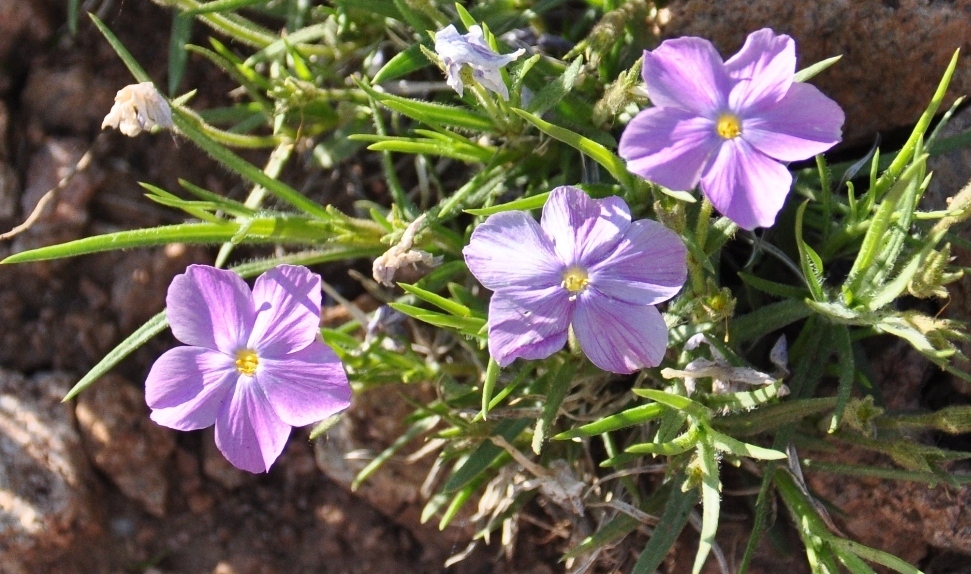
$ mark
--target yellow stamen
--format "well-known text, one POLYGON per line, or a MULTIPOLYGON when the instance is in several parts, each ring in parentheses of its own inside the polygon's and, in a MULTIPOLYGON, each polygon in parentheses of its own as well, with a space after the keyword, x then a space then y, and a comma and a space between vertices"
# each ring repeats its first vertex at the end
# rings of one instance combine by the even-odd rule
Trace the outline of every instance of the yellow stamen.
POLYGON ((577 294, 585 290, 589 283, 589 277, 585 270, 575 266, 567 269, 563 275, 562 287, 572 294, 571 300, 575 299, 577 294))
POLYGON ((716 123, 716 131, 721 138, 728 139, 732 139, 738 137, 742 131, 741 120, 735 115, 727 112, 720 115, 716 123))
POLYGON ((247 349, 241 349, 236 354, 235 365, 240 374, 251 376, 256 372, 259 362, 258 356, 254 351, 247 349))

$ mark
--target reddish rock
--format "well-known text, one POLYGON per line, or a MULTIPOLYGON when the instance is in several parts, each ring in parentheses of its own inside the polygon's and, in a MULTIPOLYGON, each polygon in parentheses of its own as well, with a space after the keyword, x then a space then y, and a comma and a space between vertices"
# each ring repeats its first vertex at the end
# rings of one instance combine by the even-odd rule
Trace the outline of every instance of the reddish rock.
POLYGON ((945 105, 949 105, 958 95, 971 93, 971 60, 967 56, 971 47, 971 0, 928 2, 924 0, 871 0, 811 2, 781 2, 777 0, 680 0, 669 3, 669 20, 661 26, 664 37, 699 36, 710 39, 726 58, 740 49, 748 33, 764 27, 793 36, 796 40, 800 68, 838 54, 844 56, 841 61, 811 81, 840 104, 846 113, 845 141, 872 142, 875 133, 913 124, 927 105, 954 51, 961 47, 963 55, 945 105))

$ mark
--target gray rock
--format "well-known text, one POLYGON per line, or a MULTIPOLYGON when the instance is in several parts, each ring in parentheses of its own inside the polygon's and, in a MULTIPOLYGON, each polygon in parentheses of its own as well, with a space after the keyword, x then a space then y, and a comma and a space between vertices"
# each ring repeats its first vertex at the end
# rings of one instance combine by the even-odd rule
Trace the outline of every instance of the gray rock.
POLYGON ((73 377, 62 373, 39 374, 29 379, 0 368, 0 566, 3 573, 38 572, 41 564, 49 564, 82 534, 98 530, 91 492, 92 477, 76 431, 70 405, 59 402, 73 382, 73 377))
POLYGON ((141 504, 145 510, 156 516, 164 516, 169 485, 166 473, 170 456, 176 446, 173 432, 152 422, 145 402, 143 392, 119 376, 109 374, 96 381, 92 387, 79 395, 76 410, 77 419, 85 447, 93 464, 110 478, 126 497, 141 504))

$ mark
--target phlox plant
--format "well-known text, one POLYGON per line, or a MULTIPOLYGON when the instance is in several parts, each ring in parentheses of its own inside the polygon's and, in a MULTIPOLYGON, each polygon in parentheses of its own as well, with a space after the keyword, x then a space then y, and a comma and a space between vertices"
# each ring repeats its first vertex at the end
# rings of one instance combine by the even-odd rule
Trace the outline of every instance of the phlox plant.
POLYGON ((437 4, 420 0, 336 0, 325 7, 294 1, 203 3, 193 0, 155 0, 172 10, 173 32, 166 98, 105 24, 91 18, 128 67, 139 87, 124 88, 105 122, 129 135, 161 131, 198 148, 250 185, 244 201, 222 196, 186 180, 181 191, 143 183, 148 199, 186 213, 185 223, 117 232, 11 255, 4 265, 176 242, 219 246, 212 266, 193 266, 171 284, 166 309, 132 334, 79 381, 67 398, 75 397, 133 350, 169 326, 184 346, 165 352, 147 375, 146 396, 154 421, 184 431, 215 425, 217 445, 234 465, 255 473, 271 469, 293 427, 330 419, 311 433, 320 436, 356 395, 387 384, 427 386, 436 400, 414 405, 404 433, 358 472, 355 488, 410 444, 433 457, 422 521, 473 521, 478 545, 496 531, 513 532, 523 513, 553 512, 581 535, 559 547, 571 573, 597 569, 650 574, 658 569, 689 523, 699 541, 693 568, 730 569, 718 532, 724 478, 749 486, 749 536, 731 572, 745 572, 770 527, 796 530, 813 573, 872 572, 871 563, 909 574, 920 570, 889 553, 845 538, 803 480, 811 472, 891 477, 937 485, 970 482, 951 463, 971 455, 922 443, 916 430, 971 432, 971 409, 959 406, 917 415, 889 411, 867 377, 868 338, 897 336, 951 375, 966 379, 959 343, 968 339, 963 324, 937 316, 949 283, 962 276, 951 260, 951 229, 971 215, 971 188, 956 191, 945 210, 929 211, 919 201, 929 182, 926 159, 942 147, 929 127, 944 100, 957 55, 904 146, 833 164, 823 155, 840 141, 844 116, 837 103, 807 81, 837 62, 839 56, 798 70, 796 41, 770 29, 753 30, 738 53, 723 55, 705 38, 659 39, 647 32, 658 7, 643 0, 585 6, 538 3, 527 14, 513 3, 437 4), (298 191, 304 180, 279 178, 286 164, 317 170, 356 163, 381 175, 389 193, 362 199, 345 212, 298 191), (219 110, 193 109, 193 92, 180 90, 188 53, 237 80, 242 98, 219 110), (376 271, 360 283, 386 305, 367 315, 310 268, 326 262, 364 263, 376 271), (886 455, 893 461, 882 467, 817 461, 818 448, 850 446, 886 455), (354 317, 342 325, 320 329, 321 288, 354 317), (193 23, 211 31, 208 46, 188 45, 193 23), (235 149, 266 149, 265 165, 248 164, 235 149), (381 326, 390 316, 411 326, 404 338, 381 326), (233 254, 242 243, 264 255, 244 262, 233 254), (928 300, 926 306, 898 305, 904 296, 928 300), (769 520, 779 501, 787 520, 769 520))

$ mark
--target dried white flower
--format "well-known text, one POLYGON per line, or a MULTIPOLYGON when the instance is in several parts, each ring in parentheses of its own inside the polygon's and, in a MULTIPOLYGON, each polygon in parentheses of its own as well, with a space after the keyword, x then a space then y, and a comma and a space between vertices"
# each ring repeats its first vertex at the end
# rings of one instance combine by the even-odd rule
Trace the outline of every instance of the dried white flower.
POLYGON ((422 214, 407 227, 399 243, 392 247, 373 262, 372 271, 373 278, 380 283, 387 286, 394 286, 393 279, 397 270, 408 265, 423 264, 429 266, 434 266, 440 263, 440 259, 427 252, 412 249, 415 237, 425 220, 427 214, 422 214))
POLYGON ((500 68, 519 58, 525 51, 521 49, 506 55, 500 55, 487 44, 484 38, 482 28, 478 25, 470 26, 468 34, 460 35, 452 24, 435 33, 435 51, 442 59, 445 69, 447 84, 458 92, 460 96, 464 94, 464 82, 462 76, 462 68, 467 65, 471 72, 472 78, 484 87, 498 94, 505 100, 509 99, 508 89, 501 76, 500 68))
POLYGON ((173 127, 171 108, 166 100, 158 91, 150 81, 126 86, 117 93, 114 99, 114 104, 102 123, 102 129, 109 127, 117 128, 126 136, 133 137, 144 131, 151 131, 156 127, 168 129, 173 127))

